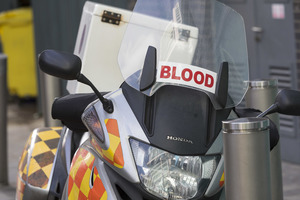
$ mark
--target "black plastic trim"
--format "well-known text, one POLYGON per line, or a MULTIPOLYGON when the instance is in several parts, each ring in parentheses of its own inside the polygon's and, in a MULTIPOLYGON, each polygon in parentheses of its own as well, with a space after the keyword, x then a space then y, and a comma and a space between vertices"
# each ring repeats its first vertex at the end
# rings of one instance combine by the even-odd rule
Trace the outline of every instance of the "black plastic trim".
POLYGON ((80 132, 84 132, 88 131, 81 119, 81 116, 87 106, 92 102, 97 99, 97 96, 93 93, 90 93, 86 94, 72 94, 59 98, 58 98, 53 102, 52 109, 52 118, 61 120, 63 124, 73 131, 80 132))
POLYGON ((208 150, 220 132, 222 127, 222 120, 226 120, 232 109, 215 110, 208 96, 203 92, 188 88, 173 86, 162 86, 153 96, 149 97, 134 89, 125 83, 123 83, 121 87, 124 95, 137 119, 147 136, 151 144, 159 148, 178 155, 204 155, 208 150))
POLYGON ((145 59, 142 73, 141 77, 140 86, 140 90, 143 91, 149 88, 155 83, 156 77, 156 66, 157 58, 156 48, 152 46, 149 46, 147 51, 145 59))
POLYGON ((219 72, 218 80, 217 81, 216 94, 216 98, 218 102, 222 107, 223 108, 225 108, 227 102, 228 90, 228 82, 229 76, 228 78, 229 69, 228 62, 223 62, 221 65, 219 72))

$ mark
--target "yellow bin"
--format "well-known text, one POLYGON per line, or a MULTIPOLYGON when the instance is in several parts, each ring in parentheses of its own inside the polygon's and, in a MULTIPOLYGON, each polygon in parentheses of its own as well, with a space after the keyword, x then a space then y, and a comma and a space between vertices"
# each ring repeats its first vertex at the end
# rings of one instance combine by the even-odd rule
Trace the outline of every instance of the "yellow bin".
POLYGON ((8 86, 10 95, 15 95, 21 98, 28 97, 36 97, 37 95, 36 73, 35 56, 34 42, 33 25, 33 17, 31 8, 22 8, 6 12, 0 13, 0 35, 2 43, 3 52, 8 56, 8 64, 7 68, 8 78, 8 86))

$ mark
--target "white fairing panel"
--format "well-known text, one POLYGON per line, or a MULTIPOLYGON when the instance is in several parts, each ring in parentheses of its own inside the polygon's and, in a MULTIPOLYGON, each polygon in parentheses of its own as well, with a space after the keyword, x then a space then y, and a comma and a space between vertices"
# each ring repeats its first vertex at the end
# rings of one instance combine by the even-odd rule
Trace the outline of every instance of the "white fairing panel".
MULTIPOLYGON (((114 113, 110 114, 104 111, 101 102, 97 100, 93 103, 87 107, 93 106, 95 108, 103 130, 105 139, 104 142, 98 142, 99 146, 104 150, 107 150, 112 145, 108 131, 105 125, 105 120, 109 119, 113 119, 117 120, 118 128, 119 132, 123 158, 124 158, 124 165, 121 169, 108 163, 107 164, 118 173, 122 175, 124 178, 133 183, 139 183, 139 178, 136 169, 135 161, 132 154, 131 147, 129 142, 129 138, 138 138, 139 140, 149 144, 149 141, 140 125, 131 109, 126 100, 123 94, 121 89, 118 90, 107 95, 105 97, 111 99, 114 105, 114 113)), ((105 159, 102 160, 106 163, 105 159)), ((83 116, 86 114, 84 112, 83 116)))

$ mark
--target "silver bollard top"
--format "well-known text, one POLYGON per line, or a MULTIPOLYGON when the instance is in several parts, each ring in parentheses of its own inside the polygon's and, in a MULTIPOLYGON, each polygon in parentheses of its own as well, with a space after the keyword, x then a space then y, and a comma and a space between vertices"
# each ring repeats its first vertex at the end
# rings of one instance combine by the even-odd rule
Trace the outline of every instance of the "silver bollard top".
POLYGON ((245 81, 245 85, 251 88, 263 88, 276 87, 278 84, 278 80, 276 79, 265 79, 265 80, 249 81, 245 81))
POLYGON ((7 56, 5 54, 1 53, 0 54, 0 75, 5 75, 6 77, 7 69, 7 63, 6 65, 7 61, 7 56))
POLYGON ((251 117, 249 118, 239 118, 232 120, 223 121, 222 124, 223 131, 224 133, 228 133, 239 132, 239 133, 243 132, 247 133, 248 132, 262 131, 268 129, 269 127, 269 119, 265 118, 259 118, 251 117))
POLYGON ((3 58, 6 59, 7 57, 7 55, 3 53, 0 52, 0 58, 3 59, 3 58))

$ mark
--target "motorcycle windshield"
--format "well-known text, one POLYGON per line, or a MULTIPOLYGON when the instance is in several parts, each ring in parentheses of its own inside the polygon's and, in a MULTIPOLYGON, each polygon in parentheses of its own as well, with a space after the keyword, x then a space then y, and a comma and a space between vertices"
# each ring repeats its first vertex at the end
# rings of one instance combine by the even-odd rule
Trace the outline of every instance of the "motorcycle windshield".
POLYGON ((119 65, 123 76, 127 84, 136 89, 141 91, 141 83, 143 78, 153 79, 147 88, 142 90, 143 93, 149 96, 153 95, 159 88, 165 85, 175 85, 203 91, 209 96, 216 110, 235 106, 240 103, 246 90, 243 82, 248 80, 248 58, 244 23, 242 17, 235 11, 229 7, 215 0, 138 0, 134 8, 121 45, 118 58, 119 65), (153 77, 147 77, 149 74, 142 74, 150 71, 143 68, 147 67, 151 69, 152 65, 146 65, 145 61, 149 46, 156 48, 156 58, 155 72, 153 77), (224 90, 227 95, 224 105, 221 106, 216 96, 223 93, 219 91, 222 87, 228 83, 224 90), (228 76, 221 77, 220 68, 224 63, 228 63, 228 76))

